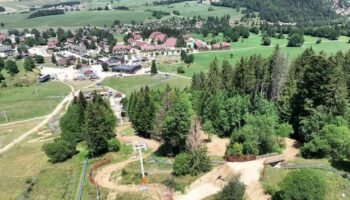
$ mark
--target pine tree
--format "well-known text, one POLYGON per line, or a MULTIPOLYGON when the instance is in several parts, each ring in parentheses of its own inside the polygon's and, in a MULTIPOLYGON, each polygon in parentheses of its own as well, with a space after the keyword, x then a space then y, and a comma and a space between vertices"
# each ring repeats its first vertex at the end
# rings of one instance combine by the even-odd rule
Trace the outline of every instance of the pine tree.
POLYGON ((219 62, 217 58, 215 58, 213 62, 210 65, 210 67, 208 75, 208 89, 209 93, 213 95, 217 93, 218 91, 222 89, 221 71, 220 70, 218 64, 219 62))
POLYGON ((273 101, 277 101, 281 95, 283 86, 285 82, 285 78, 287 70, 287 60, 285 56, 283 54, 278 45, 277 45, 273 54, 270 58, 270 70, 271 74, 270 83, 270 87, 268 97, 273 101))
POLYGON ((88 103, 85 115, 85 119, 83 129, 84 139, 90 152, 95 155, 101 154, 107 152, 108 150, 108 145, 107 141, 111 138, 112 133, 110 133, 111 128, 107 125, 105 117, 101 108, 102 107, 98 105, 93 103, 88 103))
POLYGON ((156 64, 155 60, 152 60, 151 70, 151 74, 154 75, 158 73, 156 64))
POLYGON ((232 67, 227 60, 225 60, 223 61, 222 72, 222 84, 224 89, 230 94, 234 93, 233 92, 233 69, 232 67))
POLYGON ((187 96, 184 94, 179 94, 179 96, 175 99, 173 104, 170 108, 165 117, 164 121, 162 125, 162 138, 164 141, 164 146, 169 149, 171 153, 176 154, 186 149, 186 142, 187 136, 191 121, 190 103, 187 96))

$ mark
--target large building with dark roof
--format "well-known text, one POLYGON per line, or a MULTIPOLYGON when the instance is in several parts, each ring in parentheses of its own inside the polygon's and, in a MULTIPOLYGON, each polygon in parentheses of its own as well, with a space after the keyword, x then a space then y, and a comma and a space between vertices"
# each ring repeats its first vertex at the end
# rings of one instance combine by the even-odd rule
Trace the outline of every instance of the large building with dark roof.
POLYGON ((142 68, 141 65, 119 65, 111 67, 111 69, 113 72, 117 72, 124 73, 133 74, 135 73, 142 68))

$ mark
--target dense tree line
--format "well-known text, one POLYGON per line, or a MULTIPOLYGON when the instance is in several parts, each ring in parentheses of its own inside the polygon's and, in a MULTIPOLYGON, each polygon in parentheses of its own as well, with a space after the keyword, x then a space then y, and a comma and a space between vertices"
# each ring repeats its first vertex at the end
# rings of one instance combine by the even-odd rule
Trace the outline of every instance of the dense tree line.
POLYGON ((47 4, 42 6, 42 8, 49 8, 63 6, 71 6, 78 5, 81 3, 78 1, 71 1, 67 2, 63 2, 54 4, 47 4))
POLYGON ((43 10, 38 10, 32 13, 28 16, 29 20, 31 18, 41 17, 43 16, 58 15, 65 14, 64 10, 60 9, 47 9, 43 10))
POLYGON ((108 102, 95 92, 91 102, 87 102, 83 94, 79 92, 79 96, 74 98, 74 100, 60 120, 59 124, 61 132, 61 135, 52 142, 44 145, 43 149, 50 159, 50 162, 61 162, 73 156, 76 152, 76 146, 78 142, 85 141, 88 150, 91 155, 98 155, 106 152, 110 150, 119 150, 119 142, 114 138, 115 134, 116 118, 108 102))
POLYGON ((196 1, 194 0, 157 0, 152 3, 155 5, 168 5, 170 4, 183 2, 188 1, 196 1))
POLYGON ((181 91, 168 87, 163 91, 151 91, 147 86, 139 91, 132 93, 128 99, 124 101, 129 118, 137 132, 141 136, 155 139, 162 142, 162 146, 160 149, 160 153, 176 156, 173 166, 173 175, 185 175, 189 174, 194 175, 204 172, 209 171, 211 167, 210 161, 207 155, 207 150, 201 143, 199 135, 199 122, 193 115, 191 103, 189 98, 189 94, 185 91, 181 91))
POLYGON ((325 21, 339 18, 332 6, 332 2, 324 0, 273 0, 222 0, 219 2, 212 2, 212 5, 222 6, 236 8, 246 8, 252 11, 259 12, 260 17, 265 20, 273 22, 306 22, 325 21))
POLYGON ((307 157, 321 157, 330 156, 334 159, 338 160, 349 159, 350 155, 350 133, 348 128, 349 118, 349 84, 348 80, 349 72, 349 64, 350 52, 344 53, 339 52, 331 57, 322 52, 318 54, 311 49, 307 49, 304 53, 299 56, 294 62, 290 70, 282 95, 278 102, 278 105, 281 118, 291 123, 294 129, 294 136, 303 142, 302 154, 307 157))

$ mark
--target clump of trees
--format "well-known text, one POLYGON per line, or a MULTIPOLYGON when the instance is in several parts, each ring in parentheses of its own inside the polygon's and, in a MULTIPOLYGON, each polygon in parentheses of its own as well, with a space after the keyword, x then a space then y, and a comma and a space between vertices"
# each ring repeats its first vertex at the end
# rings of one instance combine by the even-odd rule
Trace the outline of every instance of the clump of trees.
POLYGON ((64 10, 60 9, 45 9, 41 10, 38 10, 32 13, 28 16, 29 20, 31 18, 41 17, 43 16, 58 15, 65 14, 64 10))
POLYGON ((238 177, 234 177, 230 179, 227 184, 223 189, 216 197, 215 199, 220 200, 243 200, 245 195, 245 187, 244 183, 240 182, 239 178, 238 177))
POLYGON ((344 54, 340 52, 332 56, 328 56, 321 52, 318 54, 311 49, 307 49, 293 63, 288 75, 281 97, 278 101, 278 108, 281 119, 292 124, 294 131, 294 137, 304 143, 302 150, 302 155, 306 157, 321 157, 330 156, 334 159, 339 160, 349 159, 349 153, 346 153, 349 148, 349 142, 348 120, 349 106, 348 102, 349 82, 348 83, 349 71, 348 67, 350 51, 344 54))
POLYGON ((273 200, 284 200, 305 199, 324 200, 326 192, 327 186, 326 182, 318 172, 314 170, 304 169, 300 169, 302 170, 297 170, 289 172, 287 176, 284 179, 281 184, 281 190, 277 192, 273 195, 273 200))
POLYGON ((295 33, 291 35, 289 39, 288 44, 287 46, 290 47, 301 47, 303 45, 304 41, 303 35, 299 33, 295 33))
POLYGON ((103 99, 100 95, 95 92, 91 102, 87 102, 83 94, 79 92, 79 96, 74 99, 73 103, 69 106, 67 111, 62 117, 59 123, 61 131, 61 135, 51 143, 48 143, 43 146, 43 149, 52 163, 65 161, 76 153, 76 144, 84 140, 91 155, 97 155, 102 154, 108 151, 118 151, 120 147, 120 143, 114 138, 115 134, 116 118, 107 101, 103 99))

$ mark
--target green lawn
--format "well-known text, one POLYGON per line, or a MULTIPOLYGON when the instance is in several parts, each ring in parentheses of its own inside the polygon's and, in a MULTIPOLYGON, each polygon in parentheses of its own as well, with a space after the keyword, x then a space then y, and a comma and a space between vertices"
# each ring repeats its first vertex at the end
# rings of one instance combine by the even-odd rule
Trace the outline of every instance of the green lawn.
MULTIPOLYGON (((213 51, 201 52, 194 54, 195 58, 194 62, 185 72, 184 76, 191 77, 195 73, 202 71, 208 71, 210 62, 212 62, 215 57, 221 61, 227 59, 234 66, 240 58, 249 56, 255 54, 259 54, 265 57, 271 56, 275 46, 278 44, 291 62, 294 59, 306 49, 312 47, 316 51, 324 51, 328 53, 335 53, 338 51, 346 51, 350 49, 350 44, 348 44, 349 38, 347 37, 340 37, 340 39, 336 41, 327 40, 323 38, 321 44, 315 44, 318 38, 307 36, 305 36, 305 42, 303 46, 299 48, 293 48, 287 47, 288 39, 278 39, 272 38, 272 42, 271 46, 266 47, 260 45, 261 41, 261 36, 252 34, 249 38, 242 41, 236 43, 232 43, 231 50, 223 51, 213 51), (231 59, 231 53, 233 57, 231 59)), ((176 73, 176 68, 179 66, 187 67, 184 63, 168 64, 164 64, 164 63, 159 66, 160 70, 164 72, 171 72, 176 73)), ((203 37, 197 35, 197 37, 203 39, 203 37)), ((210 37, 206 39, 210 42, 210 37)))
POLYGON ((68 86, 60 82, 54 81, 39 85, 35 85, 27 87, 22 87, 3 89, 0 90, 0 123, 7 123, 3 112, 6 112, 9 122, 28 119, 35 117, 43 116, 49 114, 64 97, 69 93, 70 89, 68 86))
MULTIPOLYGON (((320 174, 326 181, 327 183, 326 198, 324 199, 331 200, 347 199, 350 195, 350 182, 342 177, 338 176, 333 173, 319 170, 317 170, 320 174), (341 197, 343 193, 346 195, 346 198, 341 197)), ((266 175, 262 183, 265 190, 266 191, 274 191, 279 190, 279 184, 288 173, 289 171, 287 170, 269 167, 266 170, 266 175)))
POLYGON ((53 199, 63 199, 68 200, 75 199, 76 191, 80 175, 82 157, 78 154, 66 162, 54 164, 49 163, 45 154, 42 149, 43 142, 37 143, 28 143, 26 142, 39 136, 37 135, 32 135, 23 142, 4 154, 0 156, 0 173, 1 177, 0 182, 0 196, 4 199, 17 199, 20 195, 24 194, 29 185, 24 182, 29 178, 35 179, 34 185, 29 195, 32 199, 40 200, 53 199))
POLYGON ((149 76, 151 75, 142 75, 140 76, 133 76, 121 78, 110 78, 103 80, 103 84, 121 92, 127 95, 136 90, 138 90, 142 87, 148 86, 149 88, 157 90, 158 89, 164 89, 168 83, 171 87, 176 87, 181 89, 186 87, 190 85, 190 80, 188 79, 183 78, 175 76, 171 76, 167 79, 165 78, 161 75, 149 76))
MULTIPOLYGON (((209 5, 199 4, 195 2, 185 2, 168 5, 154 6, 150 0, 144 0, 138 1, 134 0, 128 1, 124 0, 120 2, 114 1, 111 7, 124 6, 130 6, 130 10, 89 11, 88 8, 95 8, 100 7, 104 8, 111 1, 97 1, 95 0, 90 2, 81 4, 86 7, 80 11, 69 11, 62 15, 47 16, 28 19, 29 13, 15 13, 4 15, 0 15, 0 22, 3 22, 5 25, 2 29, 6 30, 12 28, 40 28, 40 29, 61 27, 74 28, 90 25, 91 26, 111 26, 114 20, 119 20, 123 23, 130 23, 132 20, 138 22, 143 22, 146 20, 153 19, 150 12, 145 10, 162 10, 168 12, 172 12, 173 10, 177 10, 181 12, 180 18, 185 17, 191 17, 200 15, 201 17, 230 15, 232 19, 238 20, 243 15, 232 8, 218 7, 214 7, 214 11, 208 12, 209 5), (146 2, 149 4, 146 6, 146 2)), ((23 5, 24 8, 33 3, 29 1, 27 5, 23 5)), ((13 6, 11 2, 6 2, 11 6, 13 6)), ((163 18, 166 19, 172 16, 163 17, 163 18)), ((20 9, 19 7, 14 9, 20 9)))

